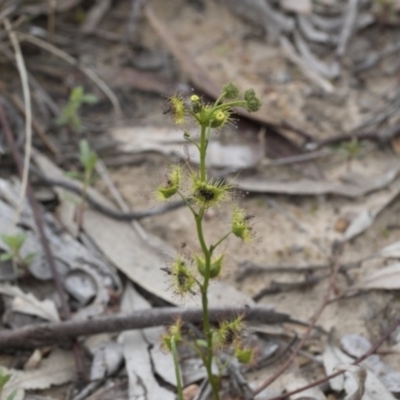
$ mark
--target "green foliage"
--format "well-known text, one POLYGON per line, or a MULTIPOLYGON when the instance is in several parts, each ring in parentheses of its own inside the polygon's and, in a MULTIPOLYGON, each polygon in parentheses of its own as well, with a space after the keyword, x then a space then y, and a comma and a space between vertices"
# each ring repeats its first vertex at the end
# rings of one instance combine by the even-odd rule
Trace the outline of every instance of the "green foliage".
POLYGON ((84 89, 82 86, 78 86, 73 88, 70 94, 68 103, 62 110, 61 116, 57 120, 57 124, 60 126, 67 126, 74 131, 78 131, 82 129, 82 125, 81 120, 79 115, 79 111, 83 104, 93 104, 98 101, 97 97, 91 94, 84 93, 84 89))
MULTIPOLYGON (((3 399, 2 394, 3 389, 7 382, 10 380, 11 376, 10 374, 5 374, 3 370, 3 369, 0 368, 0 399, 3 399)), ((14 399, 16 395, 16 391, 13 391, 12 393, 8 395, 6 400, 12 400, 14 399)))
POLYGON ((87 140, 81 140, 80 143, 80 154, 79 158, 81 163, 85 170, 85 174, 92 176, 95 167, 98 160, 97 154, 93 151, 91 149, 89 145, 87 140))
MULTIPOLYGON (((253 350, 241 345, 241 335, 242 325, 240 316, 230 321, 222 321, 218 328, 213 328, 210 323, 208 309, 208 290, 211 280, 218 278, 223 268, 224 253, 215 254, 216 249, 232 234, 246 243, 252 239, 252 229, 249 223, 250 219, 242 209, 235 205, 233 212, 232 223, 227 233, 214 243, 208 244, 203 231, 203 222, 206 211, 211 207, 220 207, 222 203, 232 201, 231 186, 223 181, 209 179, 206 166, 206 156, 209 139, 213 129, 219 129, 230 122, 234 107, 241 107, 250 112, 259 111, 261 104, 253 89, 245 91, 242 98, 236 84, 229 83, 223 87, 220 97, 213 103, 205 103, 198 95, 192 95, 189 103, 180 96, 173 96, 169 101, 169 109, 177 125, 183 125, 187 122, 198 126, 200 131, 199 140, 192 139, 190 133, 186 132, 182 136, 198 149, 200 157, 200 166, 197 172, 191 171, 185 176, 181 167, 173 166, 167 176, 167 183, 159 186, 157 190, 157 197, 162 200, 168 200, 178 194, 185 202, 194 217, 201 254, 195 254, 190 257, 179 255, 172 264, 169 273, 175 293, 183 296, 198 290, 201 295, 203 314, 203 329, 204 339, 194 340, 192 344, 203 362, 211 385, 214 400, 219 400, 219 382, 222 376, 214 376, 212 369, 214 354, 220 349, 230 349, 240 362, 249 363, 253 358, 253 350), (197 274, 193 267, 197 265, 197 274)), ((179 369, 178 360, 172 348, 182 340, 172 337, 171 332, 163 337, 163 341, 166 348, 173 352, 175 369, 179 369)), ((178 380, 178 398, 182 398, 181 384, 178 380)))
POLYGON ((26 234, 21 232, 13 235, 0 235, 2 242, 8 247, 8 251, 0 255, 0 261, 7 261, 11 260, 15 266, 21 266, 25 268, 31 263, 36 255, 35 253, 30 253, 24 257, 21 256, 21 250, 26 240, 26 234))

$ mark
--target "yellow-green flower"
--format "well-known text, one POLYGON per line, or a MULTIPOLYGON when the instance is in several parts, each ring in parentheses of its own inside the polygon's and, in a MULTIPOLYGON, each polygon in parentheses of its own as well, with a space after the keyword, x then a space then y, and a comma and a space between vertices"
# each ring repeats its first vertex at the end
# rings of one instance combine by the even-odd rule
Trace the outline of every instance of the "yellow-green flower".
POLYGON ((226 108, 224 109, 220 109, 213 113, 211 120, 210 126, 213 128, 220 128, 230 121, 231 112, 230 109, 226 108))
POLYGON ((201 207, 207 208, 212 207, 218 205, 222 202, 230 200, 230 193, 229 193, 231 186, 223 181, 216 181, 202 182, 195 174, 192 178, 193 182, 193 193, 192 198, 195 203, 201 207))
POLYGON ((191 262, 178 255, 177 259, 174 262, 171 267, 171 274, 173 281, 173 287, 177 295, 182 296, 191 293, 196 281, 191 269, 191 262))
POLYGON ((242 324, 242 317, 240 316, 235 319, 236 320, 230 321, 223 321, 220 325, 216 332, 216 345, 221 348, 225 348, 230 346, 236 342, 240 338, 243 327, 242 324))
POLYGON ((171 197, 177 193, 180 187, 182 179, 182 168, 178 165, 174 165, 170 170, 167 176, 167 180, 166 184, 157 188, 157 196, 159 200, 167 200, 171 197))
POLYGON ((186 108, 185 103, 183 99, 180 95, 175 95, 177 96, 173 96, 169 99, 169 103, 170 107, 174 120, 175 124, 180 125, 184 123, 186 112, 186 108))
POLYGON ((243 209, 242 209, 237 206, 236 205, 233 211, 232 222, 232 233, 239 238, 241 238, 244 242, 248 242, 252 239, 253 235, 252 228, 249 224, 250 217, 246 215, 243 209))
POLYGON ((163 345, 166 350, 170 351, 172 350, 171 341, 174 339, 175 343, 179 343, 182 339, 181 331, 182 327, 182 319, 178 318, 175 323, 168 328, 168 332, 162 336, 162 341, 163 345))

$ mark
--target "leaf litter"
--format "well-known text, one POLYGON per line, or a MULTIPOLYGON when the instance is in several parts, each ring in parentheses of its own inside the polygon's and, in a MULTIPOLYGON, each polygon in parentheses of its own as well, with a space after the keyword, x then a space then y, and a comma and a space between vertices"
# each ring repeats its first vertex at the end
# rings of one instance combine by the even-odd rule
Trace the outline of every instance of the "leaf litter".
MULTIPOLYGON (((285 167, 264 169, 264 149, 261 142, 242 142, 236 147, 222 139, 210 145, 215 147, 212 163, 216 167, 235 171, 239 168, 248 168, 247 173, 238 175, 233 181, 241 190, 260 194, 242 201, 263 223, 254 227, 260 237, 255 247, 238 249, 231 243, 227 243, 229 270, 223 280, 215 285, 215 303, 220 304, 252 304, 251 296, 277 276, 283 281, 293 282, 293 275, 289 272, 261 279, 250 278, 240 285, 235 284, 236 265, 245 259, 265 264, 265 260, 275 264, 329 262, 327 249, 334 239, 350 242, 344 261, 364 260, 359 271, 355 270, 350 273, 355 288, 369 289, 364 301, 359 298, 344 300, 345 304, 333 303, 319 322, 326 329, 336 325, 342 336, 351 332, 372 336, 364 317, 377 308, 391 314, 397 309, 394 302, 385 308, 384 304, 392 289, 397 289, 397 264, 387 265, 385 259, 399 259, 397 223, 398 167, 392 163, 394 157, 389 150, 364 149, 361 153, 364 158, 349 160, 338 151, 318 167, 322 173, 318 180, 303 179, 305 168, 285 167), (338 218, 346 219, 348 226, 341 231, 333 229, 338 218), (272 192, 280 207, 276 208, 262 196, 272 192), (390 291, 377 300, 373 296, 372 289, 390 291), (346 164, 353 173, 352 181, 342 165, 346 164), (230 155, 223 160, 220 151, 230 155)), ((335 43, 340 38, 343 51, 347 50, 350 62, 354 61, 360 41, 356 33, 348 39, 346 31, 355 32, 379 16, 376 11, 367 15, 361 10, 346 19, 345 5, 333 2, 283 1, 272 10, 258 2, 243 2, 233 1, 219 4, 205 1, 211 24, 201 22, 193 36, 193 14, 184 7, 180 25, 172 23, 168 34, 176 35, 187 52, 174 53, 201 89, 203 83, 210 95, 219 82, 234 79, 244 86, 256 81, 265 93, 265 107, 258 119, 276 125, 284 118, 294 121, 317 138, 350 131, 367 119, 364 110, 372 107, 352 85, 345 89, 341 81, 331 82, 323 80, 326 73, 345 74, 345 65, 331 72, 329 58, 308 42, 321 40, 335 43), (280 51, 263 41, 248 40, 245 46, 239 45, 249 28, 225 12, 223 7, 240 9, 244 17, 268 31, 270 36, 282 35, 280 43, 290 42, 294 56, 291 60, 305 71, 314 65, 313 74, 307 78, 332 94, 321 93, 315 86, 296 77, 298 70, 279 59, 280 51), (225 39, 211 40, 206 46, 202 37, 213 32, 221 32, 221 14, 227 27, 236 26, 225 39), (288 80, 286 85, 276 84, 282 76, 288 80), (305 18, 320 30, 310 30, 305 18), (294 31, 296 40, 294 44, 288 33, 294 31), (287 11, 311 16, 286 15, 287 11), (250 14, 257 6, 262 13, 250 14)), ((84 228, 109 259, 88 254, 86 247, 74 239, 78 233, 74 217, 76 207, 70 195, 57 189, 61 199, 58 216, 71 235, 54 235, 56 251, 62 255, 65 276, 72 277, 72 285, 79 293, 70 292, 80 304, 78 313, 84 317, 102 314, 111 300, 106 292, 122 289, 118 278, 110 263, 114 264, 130 278, 164 300, 179 304, 179 300, 169 294, 167 277, 158 270, 172 259, 184 236, 187 247, 193 248, 187 215, 181 210, 146 221, 140 233, 88 210, 84 228), (75 252, 97 266, 92 272, 77 265, 78 257, 72 260, 66 256, 75 252), (86 314, 80 311, 93 300, 102 306, 95 312, 86 314), (105 291, 98 291, 99 286, 106 287, 105 291), (133 268, 140 261, 140 269, 133 268), (146 279, 150 271, 153 279, 146 279), (102 234, 110 229, 111 235, 102 234)), ((151 188, 145 177, 156 175, 165 162, 149 154, 150 164, 133 169, 125 167, 113 174, 129 204, 149 206, 151 188)), ((140 127, 132 128, 130 151, 159 152, 168 157, 179 155, 186 162, 187 155, 179 141, 165 140, 166 131, 153 141, 160 129, 154 126, 147 126, 145 131, 140 127)), ((310 316, 325 289, 322 284, 301 293, 282 293, 268 297, 268 302, 305 320, 310 316)), ((375 386, 369 372, 364 382, 359 369, 353 370, 347 366, 353 360, 334 348, 333 369, 338 361, 348 370, 343 387, 353 400, 365 389, 364 398, 372 399, 375 391, 383 398, 392 398, 382 386, 375 386)), ((387 85, 391 83, 389 73, 377 79, 366 78, 366 89, 380 99, 393 96, 387 85)), ((207 223, 211 236, 221 223, 228 223, 223 211, 210 212, 207 223)), ((50 279, 39 256, 37 265, 30 270, 34 276, 50 279)), ((33 231, 32 219, 26 211, 23 215, 24 230, 33 231)), ((174 13, 165 14, 156 0, 156 11, 170 22, 177 18, 174 13)), ((3 217, 9 218, 13 203, 6 197, 3 217)), ((309 381, 296 373, 288 377, 303 383, 309 381)), ((40 252, 33 233, 28 240, 40 252)), ((163 28, 154 17, 152 25, 162 32, 163 28)), ((343 278, 339 287, 345 291, 348 287, 343 278)), ((386 374, 396 380, 396 369, 386 374)), ((309 392, 307 396, 318 399, 320 394, 309 392)), ((199 305, 194 297, 187 304, 199 305)), ((342 346, 353 357, 350 346, 342 346)), ((53 171, 45 163, 43 171, 53 171)), ((173 50, 174 43, 169 39, 168 46, 173 50)), ((159 92, 167 92, 165 84, 159 92)), ((146 347, 150 340, 140 342, 146 347)), ((380 123, 389 117, 381 116, 380 123)), ((154 352, 153 361, 159 357, 154 352)), ((150 341, 156 342, 155 334, 150 341)))

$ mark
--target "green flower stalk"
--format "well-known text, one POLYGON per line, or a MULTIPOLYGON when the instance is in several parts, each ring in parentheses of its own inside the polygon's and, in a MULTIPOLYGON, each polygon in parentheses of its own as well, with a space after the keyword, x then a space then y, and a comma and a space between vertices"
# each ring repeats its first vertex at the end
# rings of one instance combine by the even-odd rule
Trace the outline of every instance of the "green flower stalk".
MULTIPOLYGON (((209 317, 209 309, 208 291, 211 280, 219 276, 223 267, 224 254, 215 254, 215 250, 232 234, 247 243, 252 237, 252 230, 245 212, 237 206, 234 206, 231 229, 213 244, 209 244, 205 237, 203 229, 203 223, 205 212, 212 207, 218 207, 223 203, 231 200, 231 185, 222 181, 210 179, 207 174, 206 161, 206 155, 210 136, 213 130, 222 128, 230 122, 234 107, 241 107, 251 112, 259 111, 261 104, 253 89, 246 90, 242 99, 238 88, 234 83, 229 83, 224 86, 218 99, 213 103, 205 103, 201 97, 196 94, 190 95, 190 101, 186 101, 179 95, 172 96, 169 101, 169 111, 172 115, 175 123, 181 126, 187 121, 193 122, 199 126, 200 131, 199 140, 194 140, 189 133, 185 132, 183 137, 198 149, 200 157, 200 164, 197 172, 189 172, 189 185, 181 185, 184 178, 182 169, 178 166, 172 167, 167 177, 167 183, 157 188, 157 197, 162 200, 168 200, 175 195, 181 196, 192 213, 195 222, 201 254, 194 255, 193 260, 189 260, 179 255, 168 271, 172 278, 175 292, 181 296, 192 293, 196 287, 200 291, 203 314, 203 330, 205 346, 195 346, 196 350, 203 361, 211 386, 214 400, 220 400, 219 388, 220 376, 214 376, 212 369, 213 359, 215 351, 235 345, 237 357, 244 362, 251 358, 250 351, 239 346, 242 327, 241 316, 232 321, 222 321, 218 329, 212 328, 209 317), (197 266, 198 275, 194 276, 193 265, 197 266), (184 192, 183 188, 187 188, 189 193, 184 192)), ((163 338, 164 345, 173 352, 178 385, 178 397, 182 396, 181 383, 178 377, 179 368, 176 352, 176 344, 183 339, 172 336, 171 332, 163 338)))

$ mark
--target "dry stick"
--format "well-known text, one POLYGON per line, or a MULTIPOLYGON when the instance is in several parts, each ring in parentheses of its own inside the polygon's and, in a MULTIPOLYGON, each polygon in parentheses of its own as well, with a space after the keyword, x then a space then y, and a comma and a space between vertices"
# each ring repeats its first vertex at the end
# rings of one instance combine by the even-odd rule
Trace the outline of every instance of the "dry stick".
POLYGON ((334 256, 334 260, 332 272, 330 278, 328 287, 322 302, 312 318, 309 326, 306 332, 286 362, 268 379, 259 387, 252 392, 256 395, 262 391, 275 381, 278 377, 288 369, 305 343, 307 341, 315 327, 317 321, 326 307, 329 303, 330 297, 336 286, 336 278, 340 268, 340 264, 339 259, 341 253, 343 249, 344 244, 339 242, 339 249, 335 252, 334 256))
MULTIPOLYGON (((400 319, 397 319, 388 329, 378 341, 365 353, 354 361, 352 364, 357 365, 376 352, 379 348, 390 336, 400 325, 400 319)), ((290 396, 301 392, 324 383, 331 379, 343 374, 346 370, 340 370, 336 372, 315 381, 302 387, 275 397, 266 400, 282 400, 286 399, 290 396)))
POLYGON ((55 16, 57 5, 57 4, 56 0, 48 0, 49 6, 48 18, 47 25, 48 32, 49 42, 53 44, 54 43, 55 25, 56 21, 55 20, 56 16, 55 16))
POLYGON ((20 76, 24 100, 25 128, 25 155, 21 179, 21 187, 13 222, 13 226, 14 228, 19 221, 23 206, 28 180, 29 168, 32 149, 32 116, 31 101, 28 77, 23 56, 21 50, 18 40, 15 33, 12 28, 8 18, 6 18, 3 23, 13 47, 18 71, 20 76))
MULTIPOLYGON (((168 307, 164 308, 156 308, 136 311, 132 313, 98 318, 91 320, 73 320, 54 323, 46 323, 31 325, 13 330, 0 332, 0 349, 27 348, 36 348, 56 343, 65 343, 80 336, 109 332, 117 332, 134 329, 142 329, 150 327, 168 325, 175 322, 177 318, 181 318, 183 322, 200 323, 203 317, 201 308, 185 308, 168 307)), ((211 321, 216 323, 220 321, 229 320, 240 315, 247 321, 255 321, 266 324, 285 323, 299 323, 286 314, 276 312, 266 307, 239 307, 235 308, 211 308, 209 312, 211 321)))
MULTIPOLYGON (((100 203, 87 192, 84 200, 93 207, 97 211, 113 219, 121 221, 128 221, 139 220, 148 217, 160 215, 167 212, 172 211, 185 205, 185 201, 179 200, 163 204, 150 209, 146 211, 128 212, 119 212, 100 203)), ((40 173, 35 169, 31 169, 38 177, 39 181, 45 185, 59 187, 76 194, 79 196, 83 196, 83 189, 79 186, 63 180, 56 180, 45 177, 42 173, 40 173)))
MULTIPOLYGON (((50 268, 57 291, 60 298, 62 310, 65 318, 70 319, 71 315, 62 283, 56 267, 54 258, 47 238, 45 233, 43 221, 39 206, 36 200, 31 187, 28 181, 26 193, 30 204, 45 258, 50 268)), ((20 176, 23 174, 23 165, 21 156, 14 140, 13 134, 10 127, 2 105, 0 102, 0 121, 9 147, 11 151, 20 176)), ((78 373, 83 374, 83 359, 81 349, 79 344, 75 342, 73 347, 75 360, 78 373)))
POLYGON ((71 56, 67 53, 46 42, 31 35, 19 32, 18 33, 18 37, 23 40, 27 41, 47 51, 64 60, 68 63, 76 67, 82 71, 87 77, 93 81, 108 98, 113 105, 116 116, 119 117, 122 115, 121 107, 118 100, 116 96, 104 81, 88 67, 79 64, 78 60, 71 56))

